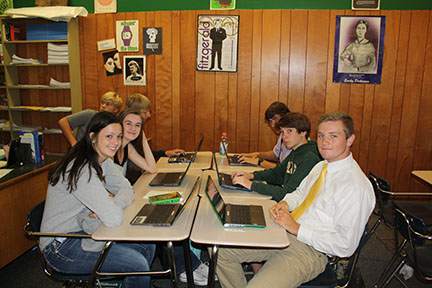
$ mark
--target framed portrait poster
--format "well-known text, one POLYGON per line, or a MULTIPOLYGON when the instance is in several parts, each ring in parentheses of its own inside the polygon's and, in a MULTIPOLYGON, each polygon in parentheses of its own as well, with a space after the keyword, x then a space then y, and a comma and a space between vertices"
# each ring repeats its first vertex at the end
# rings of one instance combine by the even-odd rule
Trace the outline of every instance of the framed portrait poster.
POLYGON ((333 82, 338 83, 367 84, 381 84, 381 78, 384 48, 385 20, 385 16, 361 16, 357 15, 343 16, 338 15, 336 18, 335 45, 333 71, 333 82))
POLYGON ((201 71, 224 72, 237 72, 238 50, 239 15, 198 15, 197 52, 197 70, 201 71))
POLYGON ((146 56, 124 56, 124 67, 123 71, 124 85, 146 85, 146 69, 145 71, 146 63, 146 56))

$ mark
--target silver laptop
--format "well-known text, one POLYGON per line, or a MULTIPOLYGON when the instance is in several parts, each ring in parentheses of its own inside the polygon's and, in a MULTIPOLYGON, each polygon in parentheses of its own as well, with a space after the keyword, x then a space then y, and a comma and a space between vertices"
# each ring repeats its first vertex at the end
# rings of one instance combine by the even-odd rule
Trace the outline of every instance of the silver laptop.
POLYGON ((170 156, 168 160, 168 163, 188 163, 192 161, 193 163, 194 156, 199 150, 204 138, 202 135, 199 143, 197 147, 195 152, 192 152, 177 156, 170 156))
POLYGON ((227 159, 229 165, 232 166, 251 166, 256 167, 256 165, 248 163, 244 163, 240 162, 239 158, 242 156, 240 154, 236 154, 228 155, 225 145, 222 145, 227 159))
POLYGON ((225 203, 216 185, 209 174, 207 181, 205 189, 205 193, 209 200, 218 218, 224 227, 241 227, 262 228, 266 227, 266 224, 262 206, 256 205, 242 205, 225 203))
POLYGON ((183 172, 161 172, 157 173, 155 177, 153 178, 149 184, 149 186, 180 186, 185 176, 191 165, 194 161, 197 155, 197 153, 200 147, 203 140, 203 137, 202 137, 198 146, 191 161, 189 163, 185 171, 183 172))
MULTIPOLYGON (((181 214, 184 210, 186 206, 190 201, 192 195, 199 182, 200 177, 198 177, 193 187, 189 193, 186 199, 183 203, 167 204, 145 204, 129 224, 134 225, 140 225, 163 226, 171 226, 174 222, 181 214)), ((186 196, 184 193, 183 196, 186 196)))
POLYGON ((215 166, 218 178, 219 184, 221 187, 229 189, 240 190, 250 192, 253 190, 250 190, 241 185, 237 184, 233 184, 231 176, 231 174, 223 173, 221 173, 219 172, 217 163, 215 153, 213 153, 215 166))

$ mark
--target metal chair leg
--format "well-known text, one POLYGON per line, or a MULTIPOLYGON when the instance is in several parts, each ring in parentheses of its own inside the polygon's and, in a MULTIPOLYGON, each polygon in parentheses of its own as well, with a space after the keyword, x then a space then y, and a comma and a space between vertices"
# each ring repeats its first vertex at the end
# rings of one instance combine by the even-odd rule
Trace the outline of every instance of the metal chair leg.
POLYGON ((94 287, 94 285, 98 271, 100 271, 102 265, 113 243, 113 241, 107 241, 104 246, 100 254, 94 269, 92 272, 92 273, 86 286, 87 287, 92 288, 90 287, 94 287))
POLYGON ((215 272, 217 263, 218 249, 218 245, 213 245, 213 246, 210 251, 210 264, 209 268, 208 285, 209 288, 214 288, 215 282, 215 272))
POLYGON ((405 263, 407 261, 403 260, 402 260, 392 272, 389 276, 384 283, 382 287, 386 287, 393 277, 395 277, 396 273, 400 270, 405 263))
POLYGON ((171 240, 167 242, 168 254, 168 259, 170 270, 171 271, 170 276, 171 282, 173 287, 176 288, 178 287, 177 275, 175 266, 174 247, 174 246, 171 240))
POLYGON ((187 283, 189 288, 195 287, 194 286, 194 280, 192 271, 191 266, 192 268, 191 257, 191 253, 189 244, 189 240, 188 238, 182 241, 184 252, 185 265, 186 269, 187 283))

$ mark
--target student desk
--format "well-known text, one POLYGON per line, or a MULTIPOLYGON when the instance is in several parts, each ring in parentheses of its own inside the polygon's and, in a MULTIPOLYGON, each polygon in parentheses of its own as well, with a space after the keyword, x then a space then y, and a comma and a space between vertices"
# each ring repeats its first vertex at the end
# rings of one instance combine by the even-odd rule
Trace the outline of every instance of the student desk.
POLYGON ((411 172, 411 173, 420 179, 431 185, 432 185, 432 170, 416 170, 411 172))
POLYGON ((134 202, 128 207, 124 209, 124 219, 121 225, 116 227, 107 227, 103 224, 92 236, 93 240, 112 241, 167 241, 170 254, 170 270, 162 272, 154 272, 157 274, 165 274, 171 271, 171 280, 174 286, 177 287, 177 277, 175 267, 173 246, 172 241, 182 241, 184 246, 186 270, 188 278, 188 285, 192 288, 193 280, 189 281, 192 277, 190 254, 189 243, 188 239, 191 229, 196 209, 198 205, 199 199, 196 195, 191 195, 192 198, 181 215, 174 223, 171 227, 139 226, 133 226, 129 224, 144 204, 148 203, 144 196, 151 190, 157 190, 162 193, 172 191, 177 191, 182 192, 192 189, 196 179, 201 175, 201 170, 189 170, 183 181, 181 186, 176 188, 170 187, 151 187, 147 185, 156 174, 143 174, 137 181, 134 186, 135 196, 134 202))
MULTIPOLYGON (((216 159, 218 166, 219 171, 221 172, 225 172, 232 171, 230 172, 237 171, 242 171, 250 173, 257 171, 264 170, 264 168, 259 166, 230 166, 227 159, 225 155, 223 156, 218 153, 216 153, 216 159)), ((228 153, 229 156, 232 153, 228 153)))
MULTIPOLYGON (((224 198, 228 203, 247 204, 253 204, 263 206, 264 213, 267 227, 263 228, 224 228, 217 217, 208 199, 202 196, 190 238, 194 242, 204 244, 211 245, 209 274, 208 281, 208 287, 214 287, 214 281, 215 269, 217 262, 217 256, 219 245, 226 246, 260 247, 271 248, 286 248, 290 243, 288 239, 287 232, 282 227, 275 223, 270 219, 268 211, 276 202, 271 200, 267 200, 247 198, 224 198)), ((200 190, 204 189, 202 184, 200 190)))
POLYGON ((0 269, 35 245, 34 241, 26 238, 23 232, 23 228, 27 221, 27 213, 36 205, 45 199, 48 185, 48 180, 47 175, 49 170, 61 156, 51 155, 47 155, 46 160, 36 164, 27 164, 21 167, 15 169, 5 176, 0 179, 0 217, 1 221, 0 228, 2 235, 0 238, 0 269))
MULTIPOLYGON (((207 182, 208 176, 209 175, 211 176, 214 182, 217 186, 221 194, 224 199, 239 198, 250 198, 255 199, 270 200, 273 196, 260 194, 256 192, 251 192, 239 190, 232 189, 222 188, 219 184, 216 171, 214 170, 206 170, 208 171, 203 171, 203 173, 201 179, 201 183, 200 187, 203 189, 200 189, 199 195, 202 196, 206 197, 205 194, 205 186, 207 182)), ((233 171, 229 172, 224 172, 229 174, 233 171)))
MULTIPOLYGON (((212 160, 212 152, 204 151, 198 151, 195 161, 190 166, 189 170, 195 169, 204 170, 209 169, 211 168, 212 160)), ((157 167, 159 171, 175 171, 173 170, 179 171, 183 170, 184 171, 188 165, 188 163, 168 163, 168 161, 169 157, 161 157, 157 162, 157 167)))

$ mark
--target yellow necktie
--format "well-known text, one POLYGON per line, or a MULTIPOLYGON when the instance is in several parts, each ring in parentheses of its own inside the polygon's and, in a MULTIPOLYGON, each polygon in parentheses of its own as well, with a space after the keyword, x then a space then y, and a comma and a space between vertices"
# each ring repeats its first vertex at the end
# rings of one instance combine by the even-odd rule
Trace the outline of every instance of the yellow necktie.
POLYGON ((297 221, 311 205, 321 189, 325 180, 327 172, 327 164, 323 164, 322 170, 319 176, 311 188, 308 194, 302 203, 291 213, 294 219, 297 221))

